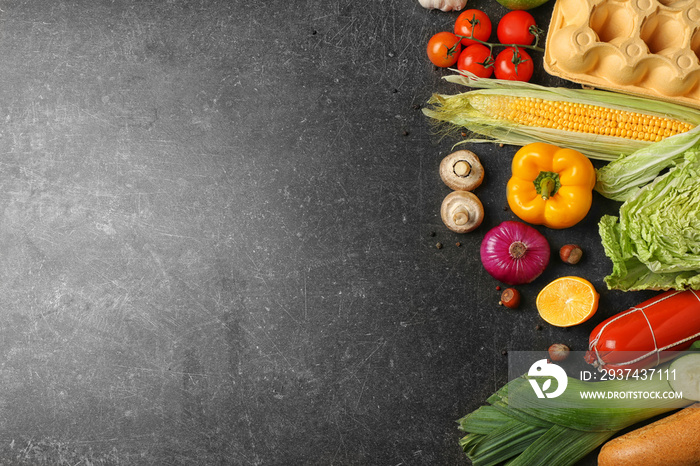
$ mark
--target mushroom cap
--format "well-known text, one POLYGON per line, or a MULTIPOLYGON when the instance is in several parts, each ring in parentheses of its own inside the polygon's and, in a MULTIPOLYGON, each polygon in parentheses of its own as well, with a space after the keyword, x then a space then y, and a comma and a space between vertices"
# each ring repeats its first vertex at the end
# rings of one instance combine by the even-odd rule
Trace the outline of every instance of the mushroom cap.
POLYGON ((482 223, 484 216, 484 209, 482 204, 476 195, 468 191, 453 191, 446 196, 443 201, 441 207, 441 217, 444 224, 451 230, 457 233, 466 233, 474 230, 482 223))
POLYGON ((476 154, 468 150, 459 150, 448 155, 442 160, 439 168, 440 176, 444 183, 453 190, 473 191, 482 183, 484 176, 484 168, 476 154))

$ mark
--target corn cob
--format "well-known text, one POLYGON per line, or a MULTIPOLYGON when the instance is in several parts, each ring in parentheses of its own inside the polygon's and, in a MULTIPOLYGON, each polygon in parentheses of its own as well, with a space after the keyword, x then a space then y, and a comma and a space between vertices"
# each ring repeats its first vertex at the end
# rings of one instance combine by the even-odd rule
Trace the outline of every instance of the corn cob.
POLYGON ((611 161, 666 138, 688 132, 700 123, 700 112, 679 105, 597 90, 549 88, 532 84, 486 79, 469 79, 464 76, 458 75, 445 78, 449 81, 480 89, 453 95, 434 95, 429 102, 434 107, 423 109, 424 113, 431 118, 448 124, 448 129, 466 129, 487 139, 471 137, 464 142, 495 142, 520 145, 540 141, 573 148, 594 159, 611 161))
POLYGON ((676 119, 644 114, 573 102, 554 101, 531 97, 518 97, 499 95, 483 95, 470 100, 473 106, 480 111, 497 119, 506 119, 516 124, 584 133, 610 136, 645 141, 657 142, 664 138, 690 130, 695 126, 676 119))

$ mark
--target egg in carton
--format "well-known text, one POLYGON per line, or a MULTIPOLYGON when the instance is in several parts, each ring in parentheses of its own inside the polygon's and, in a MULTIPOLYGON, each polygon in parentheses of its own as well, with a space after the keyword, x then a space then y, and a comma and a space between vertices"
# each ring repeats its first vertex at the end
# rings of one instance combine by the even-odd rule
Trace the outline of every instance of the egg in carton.
POLYGON ((700 0, 556 0, 546 41, 544 67, 549 74, 585 85, 673 102, 700 108, 700 0))

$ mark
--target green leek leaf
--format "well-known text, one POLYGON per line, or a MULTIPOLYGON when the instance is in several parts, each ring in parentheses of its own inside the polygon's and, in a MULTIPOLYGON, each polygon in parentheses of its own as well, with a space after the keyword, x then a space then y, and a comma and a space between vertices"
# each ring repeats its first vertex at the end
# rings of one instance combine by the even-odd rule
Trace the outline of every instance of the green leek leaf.
POLYGON ((614 435, 614 431, 592 432, 579 431, 558 425, 554 425, 520 455, 512 461, 508 462, 507 466, 569 466, 574 464, 590 452, 614 435))
POLYGON ((526 450, 531 444, 542 436, 549 429, 529 425, 513 420, 503 425, 488 435, 482 437, 480 441, 473 446, 470 453, 474 459, 473 466, 489 466, 499 464, 526 450))

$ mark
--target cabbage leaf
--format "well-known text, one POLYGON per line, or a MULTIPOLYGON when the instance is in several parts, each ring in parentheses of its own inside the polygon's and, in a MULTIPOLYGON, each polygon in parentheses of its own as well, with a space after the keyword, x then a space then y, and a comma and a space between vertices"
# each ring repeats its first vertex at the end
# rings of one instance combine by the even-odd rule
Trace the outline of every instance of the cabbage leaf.
POLYGON ((684 155, 686 151, 697 148, 700 143, 700 125, 687 132, 670 137, 637 150, 627 155, 623 155, 597 170, 597 181, 595 190, 605 197, 619 201, 625 201, 634 197, 640 188, 653 180, 664 170, 684 160, 684 155))

